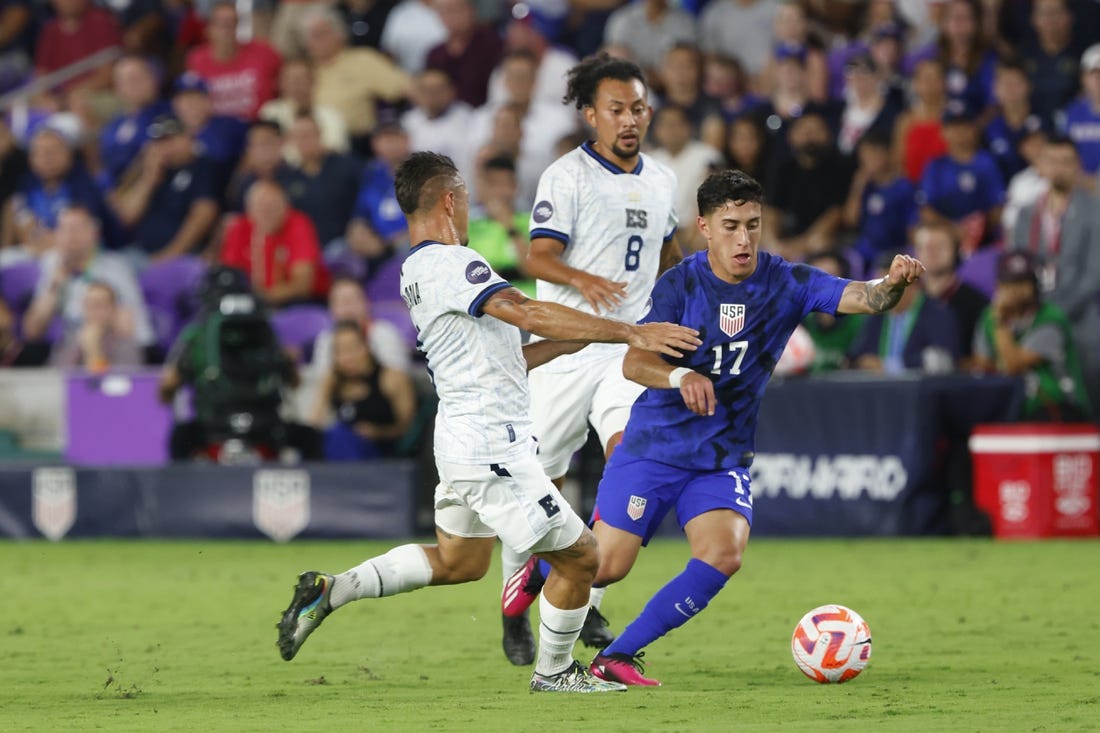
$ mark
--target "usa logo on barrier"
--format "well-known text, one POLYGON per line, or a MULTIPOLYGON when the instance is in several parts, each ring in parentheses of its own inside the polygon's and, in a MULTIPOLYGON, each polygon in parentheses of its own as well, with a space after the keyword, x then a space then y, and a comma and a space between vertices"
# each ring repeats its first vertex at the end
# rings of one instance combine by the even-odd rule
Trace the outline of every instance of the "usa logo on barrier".
POLYGON ((256 471, 253 480, 253 519, 255 526, 276 542, 285 542, 296 536, 310 523, 310 475, 304 470, 266 469, 256 471))
POLYGON ((629 500, 627 511, 628 516, 633 520, 636 521, 640 520, 644 513, 647 502, 647 499, 636 495, 632 495, 629 500))
POLYGON ((34 470, 32 480, 32 520, 35 527, 49 540, 56 541, 65 536, 75 522, 76 512, 76 487, 75 474, 72 468, 64 467, 40 468, 34 470))
POLYGON ((720 304, 719 323, 720 329, 729 336, 734 336, 740 332, 744 327, 746 309, 744 304, 720 304))

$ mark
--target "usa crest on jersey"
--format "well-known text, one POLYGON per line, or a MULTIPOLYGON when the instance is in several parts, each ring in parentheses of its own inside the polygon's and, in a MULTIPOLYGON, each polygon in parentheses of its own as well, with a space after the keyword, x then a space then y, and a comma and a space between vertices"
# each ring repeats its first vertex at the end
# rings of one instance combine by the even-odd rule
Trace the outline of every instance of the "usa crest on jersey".
POLYGON ((720 304, 719 323, 720 329, 729 336, 733 337, 744 328, 746 308, 744 304, 720 304))

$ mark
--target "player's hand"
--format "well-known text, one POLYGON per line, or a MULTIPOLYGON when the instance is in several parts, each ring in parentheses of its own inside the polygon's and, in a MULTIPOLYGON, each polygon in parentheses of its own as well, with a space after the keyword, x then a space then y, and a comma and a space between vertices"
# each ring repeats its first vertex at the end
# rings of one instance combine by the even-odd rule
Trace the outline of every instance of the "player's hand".
POLYGON ((694 413, 701 416, 714 416, 716 400, 713 381, 694 371, 685 375, 681 383, 680 392, 686 406, 694 413))
POLYGON ((571 283, 582 295, 597 314, 614 309, 626 296, 626 282, 618 282, 588 273, 583 273, 571 283))
POLYGON ((887 285, 893 289, 902 289, 917 281, 925 271, 923 264, 915 258, 904 254, 897 254, 891 263, 886 279, 887 285))
POLYGON ((630 346, 644 350, 659 353, 678 358, 683 356, 683 351, 695 351, 702 342, 698 338, 697 330, 671 323, 647 323, 633 326, 631 335, 628 342, 630 346))

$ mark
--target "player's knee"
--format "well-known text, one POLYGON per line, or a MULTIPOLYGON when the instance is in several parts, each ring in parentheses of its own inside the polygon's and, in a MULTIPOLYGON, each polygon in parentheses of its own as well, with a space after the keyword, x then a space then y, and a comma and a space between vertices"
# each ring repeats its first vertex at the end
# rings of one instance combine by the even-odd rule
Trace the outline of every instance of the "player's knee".
POLYGON ((631 563, 627 562, 622 558, 618 558, 612 555, 603 555, 601 560, 594 584, 598 586, 606 586, 620 581, 626 577, 631 567, 631 563))
POLYGON ((438 585, 463 583, 476 581, 484 577, 490 567, 491 558, 488 554, 483 556, 479 553, 465 554, 453 553, 441 558, 443 567, 437 570, 436 574, 433 578, 433 583, 438 585))
POLYGON ((728 577, 733 575, 741 569, 743 553, 738 549, 733 547, 726 548, 713 548, 700 554, 699 559, 714 568, 728 577))

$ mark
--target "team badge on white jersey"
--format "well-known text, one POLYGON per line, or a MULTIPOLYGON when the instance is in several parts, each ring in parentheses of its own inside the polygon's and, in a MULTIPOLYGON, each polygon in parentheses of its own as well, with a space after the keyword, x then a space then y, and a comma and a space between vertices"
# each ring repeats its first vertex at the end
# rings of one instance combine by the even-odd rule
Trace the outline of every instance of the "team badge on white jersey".
POLYGON ((632 520, 637 521, 641 519, 644 514, 647 502, 646 498, 640 497, 632 494, 628 502, 627 514, 632 520))
POLYGON ((744 304, 720 304, 719 325, 722 331, 731 337, 736 335, 744 328, 746 308, 744 304))

